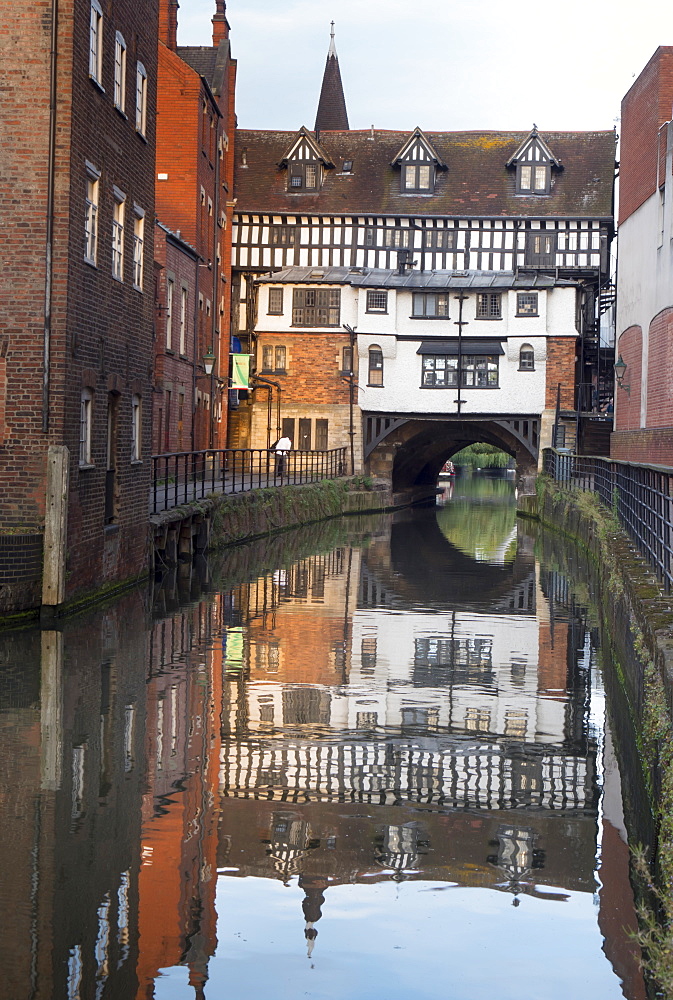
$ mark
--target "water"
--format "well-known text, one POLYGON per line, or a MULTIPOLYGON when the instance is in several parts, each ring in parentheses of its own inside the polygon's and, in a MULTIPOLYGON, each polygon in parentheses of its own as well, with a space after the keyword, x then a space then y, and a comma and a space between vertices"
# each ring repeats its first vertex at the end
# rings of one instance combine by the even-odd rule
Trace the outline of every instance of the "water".
POLYGON ((515 516, 511 482, 457 479, 435 508, 321 525, 240 548, 169 580, 152 597, 139 593, 67 625, 62 632, 25 633, 0 640, 0 817, 3 998, 150 998, 310 998, 314 1000, 393 1000, 448 997, 463 1000, 643 999, 645 993, 629 931, 634 923, 619 775, 606 710, 595 624, 576 594, 587 582, 562 575, 515 516))

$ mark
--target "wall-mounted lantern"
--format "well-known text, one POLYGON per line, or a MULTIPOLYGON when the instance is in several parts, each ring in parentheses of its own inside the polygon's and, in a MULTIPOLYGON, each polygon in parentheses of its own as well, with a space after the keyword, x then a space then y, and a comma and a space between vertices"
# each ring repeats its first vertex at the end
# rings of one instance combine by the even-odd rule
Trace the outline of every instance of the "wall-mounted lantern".
POLYGON ((212 351, 212 347, 203 355, 203 365, 206 375, 210 376, 213 372, 214 367, 216 358, 212 351))
POLYGON ((614 369, 615 381, 618 387, 625 390, 629 396, 630 394, 630 384, 624 384, 624 379, 627 366, 620 353, 617 361, 614 365, 614 369))

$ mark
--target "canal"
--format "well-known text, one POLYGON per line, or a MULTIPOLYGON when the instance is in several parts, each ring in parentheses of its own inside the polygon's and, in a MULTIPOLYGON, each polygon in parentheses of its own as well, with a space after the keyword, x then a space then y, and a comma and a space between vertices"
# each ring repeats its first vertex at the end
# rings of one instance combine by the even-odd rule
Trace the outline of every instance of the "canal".
POLYGON ((436 507, 330 522, 238 547, 167 576, 158 585, 67 623, 61 630, 17 633, 0 637, 0 887, 2 1000, 148 1000, 306 998, 313 1000, 568 1000, 644 1000, 646 995, 631 934, 635 926, 621 783, 597 621, 592 610, 592 582, 578 557, 559 554, 559 541, 516 519, 512 482, 478 477, 447 482, 436 507))

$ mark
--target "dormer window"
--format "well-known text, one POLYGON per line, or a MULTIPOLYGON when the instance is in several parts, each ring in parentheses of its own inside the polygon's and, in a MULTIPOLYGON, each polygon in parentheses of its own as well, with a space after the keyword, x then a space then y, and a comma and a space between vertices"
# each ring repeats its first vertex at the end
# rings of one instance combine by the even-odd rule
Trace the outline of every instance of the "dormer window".
POLYGON ((293 142, 279 163, 279 167, 287 169, 287 178, 286 183, 287 191, 291 193, 316 192, 321 188, 325 169, 332 169, 334 165, 325 152, 306 128, 302 127, 297 134, 293 142))
POLYGON ((402 174, 402 190, 409 192, 431 192, 434 188, 434 164, 430 163, 418 163, 416 164, 404 164, 402 174))
POLYGON ((528 137, 524 140, 505 166, 509 168, 515 167, 516 173, 516 193, 520 195, 549 195, 552 187, 552 167, 558 171, 563 169, 562 165, 539 134, 535 126, 528 137))
POLYGON ((302 190, 311 191, 316 190, 320 185, 320 165, 316 162, 294 161, 289 164, 288 171, 288 182, 289 190, 294 191, 298 191, 302 190))
POLYGON ((430 194, 434 193, 436 174, 437 170, 446 170, 446 167, 420 129, 416 128, 392 162, 392 167, 400 169, 400 189, 402 193, 413 193, 430 194))
POLYGON ((550 190, 551 172, 550 164, 531 164, 525 163, 517 165, 517 193, 548 194, 550 190))

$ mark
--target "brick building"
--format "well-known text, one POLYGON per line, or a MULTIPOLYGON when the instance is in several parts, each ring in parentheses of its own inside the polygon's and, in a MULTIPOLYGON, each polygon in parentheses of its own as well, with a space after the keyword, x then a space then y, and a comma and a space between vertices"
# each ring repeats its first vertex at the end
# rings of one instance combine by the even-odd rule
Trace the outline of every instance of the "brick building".
POLYGON ((615 429, 611 439, 611 457, 624 460, 673 465, 673 391, 669 377, 673 361, 673 267, 670 253, 673 237, 673 113, 673 46, 659 47, 622 101, 619 208, 617 324, 617 354, 626 366, 620 383, 615 388, 615 429))
MULTIPOLYGON (((352 363, 360 378, 354 394, 361 411, 364 468, 373 471, 371 452, 383 449, 388 467, 402 467, 401 447, 420 460, 428 440, 442 441, 433 457, 392 480, 401 487, 428 482, 458 443, 486 440, 519 457, 519 444, 527 449, 526 468, 534 468, 542 446, 555 442, 572 445, 577 411, 588 408, 582 394, 605 377, 599 345, 599 300, 609 281, 609 245, 613 234, 614 132, 448 132, 349 130, 332 36, 315 129, 292 132, 245 130, 237 131, 233 271, 235 310, 232 329, 255 359, 256 372, 280 385, 281 421, 295 421, 293 442, 316 441, 325 442, 324 421, 329 420, 339 434, 327 433, 327 447, 342 446, 348 394, 344 358, 351 345, 343 324, 355 324, 337 308, 338 288, 330 288, 325 274, 350 271, 349 285, 363 284, 352 363), (529 312, 511 315, 535 328, 535 342, 525 341, 549 381, 539 407, 532 411, 530 396, 455 391, 476 388, 468 371, 433 395, 433 427, 411 424, 430 409, 427 398, 413 409, 400 405, 382 410, 388 392, 373 390, 369 352, 373 347, 387 371, 396 342, 440 340, 436 354, 456 358, 458 330, 473 341, 469 358, 517 354, 521 345, 508 338, 505 318, 517 295, 529 312), (557 281, 574 287, 574 308, 546 312, 545 300, 561 301, 557 281), (472 299, 463 316, 454 300, 462 286, 472 299), (290 270, 311 288, 284 288, 290 270), (399 296, 396 273, 416 295, 399 296), (494 412, 496 398, 508 407, 494 412), (568 438, 556 432, 566 422, 568 438)), ((263 447, 266 400, 258 392, 231 417, 231 444, 263 447)))
POLYGON ((60 604, 140 575, 146 566, 147 506, 150 479, 153 304, 154 135, 158 12, 155 0, 139 5, 131 0, 63 0, 58 5, 4 4, 0 82, 0 214, 5 252, 0 327, 0 610, 4 613, 60 604), (44 538, 44 573, 39 557, 44 538))
POLYGON ((157 119, 156 203, 159 220, 194 248, 200 257, 196 293, 196 356, 194 405, 195 449, 221 446, 226 437, 226 411, 229 362, 231 223, 233 204, 233 161, 235 62, 231 57, 225 2, 216 0, 211 46, 189 47, 177 46, 177 0, 160 0, 157 119), (217 359, 213 375, 206 375, 201 358, 212 351, 217 359))
POLYGON ((154 454, 195 450, 194 406, 197 365, 195 328, 197 320, 197 289, 200 258, 196 251, 176 234, 157 221, 155 225, 155 293, 156 319, 152 446, 154 454))

